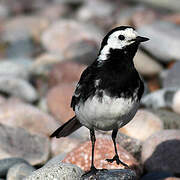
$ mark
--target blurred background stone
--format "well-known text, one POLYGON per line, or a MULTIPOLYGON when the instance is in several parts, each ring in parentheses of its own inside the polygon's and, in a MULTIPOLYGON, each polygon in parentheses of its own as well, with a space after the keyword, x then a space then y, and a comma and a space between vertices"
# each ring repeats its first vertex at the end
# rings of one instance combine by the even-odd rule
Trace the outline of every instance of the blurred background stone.
POLYGON ((50 143, 48 138, 44 136, 40 135, 33 135, 31 134, 27 131, 22 128, 15 127, 15 128, 0 124, 0 159, 14 157, 20 157, 24 159, 33 165, 40 165, 44 164, 47 160, 49 156, 50 152, 50 143))
POLYGON ((143 162, 147 171, 165 171, 169 172, 176 173, 178 174, 180 170, 179 154, 180 150, 180 130, 165 130, 158 132, 147 139, 144 143, 142 147, 142 164, 143 162))

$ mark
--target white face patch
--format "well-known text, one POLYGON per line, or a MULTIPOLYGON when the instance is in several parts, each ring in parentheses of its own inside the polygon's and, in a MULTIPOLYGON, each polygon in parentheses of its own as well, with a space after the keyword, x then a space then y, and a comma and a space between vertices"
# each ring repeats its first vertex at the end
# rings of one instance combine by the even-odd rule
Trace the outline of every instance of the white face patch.
POLYGON ((134 39, 138 36, 137 32, 131 28, 126 28, 128 29, 116 31, 110 35, 107 41, 107 45, 105 45, 101 51, 99 56, 98 59, 99 60, 107 60, 107 57, 109 53, 109 51, 111 48, 114 49, 122 49, 127 46, 133 43, 135 41, 131 41, 134 39), (123 35, 125 39, 124 40, 120 40, 119 37, 121 35, 123 35))

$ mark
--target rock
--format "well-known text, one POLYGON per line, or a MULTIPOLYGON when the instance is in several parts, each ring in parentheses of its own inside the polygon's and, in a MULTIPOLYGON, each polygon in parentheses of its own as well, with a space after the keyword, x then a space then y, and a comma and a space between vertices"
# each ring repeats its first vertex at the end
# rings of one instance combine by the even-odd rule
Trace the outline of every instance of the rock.
POLYGON ((71 60, 77 62, 77 63, 88 64, 92 64, 93 61, 97 58, 98 52, 99 51, 98 46, 96 42, 92 40, 91 41, 89 40, 84 39, 80 41, 70 44, 69 48, 67 48, 64 52, 65 59, 71 60))
POLYGON ((40 165, 44 164, 47 160, 49 156, 50 150, 50 143, 48 138, 42 135, 33 135, 27 132, 25 129, 21 128, 14 128, 0 124, 0 159, 14 157, 20 157, 24 159, 33 165, 40 165))
POLYGON ((6 98, 4 98, 1 94, 0 97, 0 105, 4 104, 6 102, 6 98))
POLYGON ((162 70, 162 65, 161 65, 153 59, 141 51, 138 51, 134 59, 134 62, 135 66, 140 74, 144 75, 145 76, 151 76, 159 74, 162 70))
POLYGON ((103 27, 101 28, 106 28, 112 26, 113 22, 112 18, 111 18, 114 14, 116 7, 114 3, 111 3, 107 1, 97 1, 99 0, 90 1, 86 0, 85 2, 78 11, 77 16, 78 20, 83 21, 88 23, 91 22, 98 24, 96 25, 103 27), (99 8, 100 6, 102 10, 100 11, 99 12, 99 8))
POLYGON ((137 139, 131 137, 126 135, 119 132, 118 131, 117 139, 116 137, 116 142, 130 153, 138 160, 140 159, 142 144, 142 142, 137 139))
POLYGON ((136 175, 135 172, 129 169, 112 169, 114 170, 110 170, 100 171, 94 175, 88 175, 81 177, 81 180, 98 180, 96 179, 101 180, 134 180, 136 179, 136 175))
POLYGON ((29 176, 34 170, 35 172, 35 168, 33 168, 33 167, 29 165, 24 163, 19 163, 21 164, 17 164, 13 166, 8 170, 7 177, 6 176, 7 180, 21 180, 27 176, 29 176))
POLYGON ((167 107, 171 108, 172 107, 172 103, 173 99, 175 93, 177 92, 178 88, 174 87, 168 87, 170 88, 166 88, 158 90, 154 92, 148 94, 144 96, 143 97, 141 100, 141 104, 142 104, 147 107, 155 109, 167 107))
POLYGON ((49 20, 52 21, 58 20, 59 18, 63 18, 65 16, 69 13, 70 13, 70 9, 69 6, 68 6, 64 3, 54 3, 54 1, 51 5, 51 3, 46 4, 45 7, 44 7, 40 9, 39 8, 38 14, 39 16, 44 17, 49 20))
POLYGON ((163 179, 165 180, 180 180, 180 178, 172 177, 168 177, 168 178, 163 179))
MULTIPOLYGON (((106 169, 111 169, 124 168, 124 166, 120 164, 121 165, 117 165, 114 161, 113 163, 108 163, 108 162, 104 160, 108 158, 113 158, 114 154, 114 148, 112 140, 110 140, 106 138, 97 138, 96 141, 95 151, 95 155, 94 157, 95 159, 94 164, 95 162, 95 167, 99 169, 105 168, 106 169)), ((91 159, 91 142, 89 141, 86 142, 80 145, 69 153, 67 155, 63 161, 63 162, 68 163, 76 164, 77 165, 85 171, 89 170, 90 169, 91 159)), ((119 155, 119 158, 131 168, 136 170, 137 175, 140 175, 141 173, 141 169, 140 165, 134 157, 130 154, 123 148, 117 144, 118 151, 119 155)))
POLYGON ((173 87, 179 87, 180 89, 180 82, 179 78, 180 74, 179 70, 180 66, 180 62, 176 62, 170 69, 166 71, 166 75, 165 76, 162 80, 162 85, 164 88, 173 87))
POLYGON ((144 141, 150 136, 154 133, 163 129, 163 125, 160 119, 154 114, 144 109, 139 109, 134 118, 125 126, 120 129, 120 133, 121 132, 131 137, 144 141))
POLYGON ((1 1, 0 6, 0 21, 2 21, 6 19, 10 14, 10 10, 9 10, 8 6, 7 6, 3 3, 1 1))
POLYGON ((172 13, 174 14, 169 14, 164 17, 163 19, 167 21, 169 21, 175 24, 179 25, 180 23, 180 13, 172 13))
POLYGON ((43 45, 48 51, 53 52, 60 53, 64 55, 64 51, 70 47, 73 44, 80 41, 86 40, 94 41, 99 44, 102 38, 103 32, 96 27, 92 25, 80 23, 76 21, 72 20, 61 20, 52 24, 42 35, 42 36, 41 40, 43 45), (71 34, 71 38, 69 37, 71 34), (75 37, 74 35, 75 33, 75 37))
POLYGON ((66 155, 66 153, 62 153, 60 154, 56 156, 55 156, 46 163, 43 167, 44 167, 47 166, 45 167, 49 166, 62 162, 63 158, 64 159, 66 155))
POLYGON ((74 112, 73 112, 72 108, 70 108, 71 99, 75 88, 75 85, 73 84, 69 84, 65 83, 58 86, 56 86, 49 90, 48 94, 47 95, 47 101, 48 107, 50 111, 59 121, 63 123, 65 122, 74 116, 74 112))
POLYGON ((71 83, 78 82, 83 71, 84 71, 86 67, 87 66, 83 65, 70 61, 66 61, 59 63, 55 66, 53 68, 49 75, 49 83, 50 87, 52 87, 58 84, 69 83, 71 83), (70 72, 72 73, 69 73, 70 72))
POLYGON ((71 151, 75 148, 79 146, 81 142, 80 140, 67 137, 63 138, 59 138, 61 139, 53 138, 51 141, 51 152, 53 156, 64 153, 67 153, 71 151))
POLYGON ((0 91, 8 94, 9 95, 17 97, 23 99, 24 101, 31 102, 36 101, 38 99, 38 95, 35 89, 31 84, 24 80, 19 78, 8 76, 1 76, 0 79, 0 91))
POLYGON ((160 118, 163 123, 164 130, 165 129, 180 129, 180 115, 168 110, 164 109, 150 109, 151 113, 152 112, 160 118))
POLYGON ((158 132, 153 135, 147 139, 144 143, 142 147, 142 151, 141 158, 143 164, 144 162, 144 166, 147 171, 165 171, 178 174, 180 171, 180 161, 179 157, 180 149, 180 130, 164 130, 159 132, 158 132))
POLYGON ((22 65, 21 65, 18 63, 8 60, 3 60, 5 61, 0 61, 0 76, 8 76, 20 78, 24 79, 28 79, 29 77, 29 75, 28 68, 22 65))
POLYGON ((49 22, 46 18, 39 16, 25 16, 21 15, 23 16, 17 16, 13 17, 4 23, 3 26, 4 34, 3 39, 8 42, 15 42, 25 39, 29 38, 33 38, 34 40, 39 41, 40 36, 43 31, 49 26, 49 22))
POLYGON ((27 129, 29 132, 34 133, 40 133, 45 135, 48 136, 54 131, 59 124, 49 115, 41 111, 35 107, 27 104, 14 101, 10 101, 2 105, 0 109, 0 123, 6 124, 6 125, 14 127, 21 127, 27 129))
POLYGON ((0 163, 0 177, 6 177, 6 175, 9 169, 10 168, 17 164, 23 163, 28 164, 28 162, 21 158, 17 158, 11 157, 13 158, 7 158, 5 159, 1 158, 0 163))
POLYGON ((173 111, 179 114, 180 114, 180 108, 179 110, 180 106, 180 90, 179 90, 174 94, 172 102, 172 107, 173 111))
POLYGON ((62 163, 58 163, 49 166, 45 166, 35 171, 29 176, 24 179, 25 180, 32 180, 43 179, 52 180, 59 179, 68 180, 72 179, 75 180, 79 180, 83 172, 80 168, 76 166, 71 164, 62 163))
POLYGON ((136 30, 140 33, 143 37, 143 35, 151 39, 146 43, 142 44, 142 47, 146 49, 147 51, 158 59, 159 59, 164 62, 168 62, 172 60, 180 60, 180 55, 179 48, 178 48, 180 45, 180 31, 179 27, 171 23, 163 21, 157 21, 152 24, 143 26, 142 26, 136 30), (169 50, 169 47, 171 47, 171 50, 169 50))
POLYGON ((59 54, 58 55, 56 54, 44 53, 46 54, 42 54, 36 58, 32 65, 30 69, 31 74, 33 75, 46 77, 47 79, 47 77, 49 74, 49 73, 53 67, 55 65, 59 62, 63 60, 63 56, 59 54))
POLYGON ((157 172, 152 172, 148 173, 141 178, 140 180, 163 180, 168 177, 172 177, 173 175, 174 174, 167 172, 159 171, 157 172))
POLYGON ((179 11, 180 11, 180 2, 177 0, 173 0, 170 2, 171 1, 166 1, 166 2, 163 0, 157 0, 159 1, 153 0, 131 0, 131 1, 135 2, 133 1, 141 3, 147 3, 145 4, 153 6, 159 8, 163 9, 162 8, 166 10, 179 11))

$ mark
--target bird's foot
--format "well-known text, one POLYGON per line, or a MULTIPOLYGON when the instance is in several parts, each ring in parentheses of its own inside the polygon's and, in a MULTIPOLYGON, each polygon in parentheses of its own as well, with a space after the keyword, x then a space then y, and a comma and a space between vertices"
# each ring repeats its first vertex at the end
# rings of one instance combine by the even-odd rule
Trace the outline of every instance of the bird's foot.
POLYGON ((120 160, 118 155, 116 155, 111 159, 106 159, 106 161, 111 163, 115 161, 116 161, 117 166, 118 165, 121 164, 127 168, 129 168, 129 166, 120 160))
POLYGON ((92 168, 91 166, 91 169, 83 174, 82 177, 89 176, 97 175, 96 174, 97 172, 102 171, 107 171, 107 169, 97 169, 93 166, 92 168))

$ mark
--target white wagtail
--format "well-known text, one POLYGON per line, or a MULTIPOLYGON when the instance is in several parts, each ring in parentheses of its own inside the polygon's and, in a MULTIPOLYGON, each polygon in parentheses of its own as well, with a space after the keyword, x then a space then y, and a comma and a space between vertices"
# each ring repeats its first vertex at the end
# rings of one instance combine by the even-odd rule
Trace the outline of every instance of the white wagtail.
POLYGON ((118 129, 127 124, 134 116, 137 111, 141 97, 144 91, 144 85, 133 63, 133 59, 140 43, 149 40, 148 38, 139 36, 137 32, 132 27, 126 26, 121 26, 113 29, 105 36, 102 42, 98 57, 91 65, 87 67, 82 74, 72 97, 71 106, 75 112, 75 116, 60 127, 50 136, 59 138, 67 136, 82 126, 86 127, 90 130, 90 134, 92 145, 92 155, 91 168, 89 172, 96 172, 97 170, 94 165, 94 158, 95 134, 95 130, 100 130, 107 131, 112 130, 112 138, 115 150, 115 156, 111 159, 105 159, 109 162, 116 161, 117 164, 127 165, 120 160, 117 152, 116 143, 116 138, 118 129))

